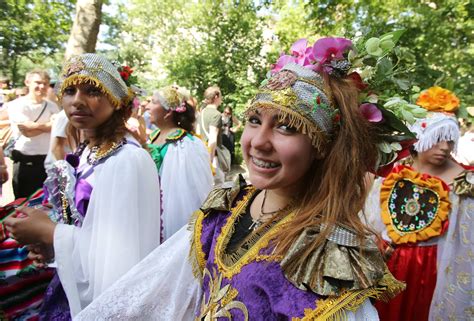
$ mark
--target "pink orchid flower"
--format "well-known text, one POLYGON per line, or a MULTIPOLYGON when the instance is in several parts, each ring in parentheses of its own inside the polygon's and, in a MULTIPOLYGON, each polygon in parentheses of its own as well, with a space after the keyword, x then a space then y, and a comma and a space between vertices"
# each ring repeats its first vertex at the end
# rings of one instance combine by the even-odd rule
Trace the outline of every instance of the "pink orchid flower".
POLYGON ((340 38, 328 37, 326 38, 322 38, 316 41, 316 42, 313 46, 312 52, 314 59, 318 62, 317 67, 317 71, 322 71, 326 62, 329 62, 334 59, 339 60, 344 58, 343 54, 353 45, 351 41, 345 38, 340 38))
POLYGON ((282 54, 274 65, 271 71, 273 73, 275 73, 279 71, 287 64, 291 62, 296 62, 296 58, 292 56, 282 54))
POLYGON ((377 123, 383 120, 382 112, 376 107, 376 105, 369 103, 364 103, 359 106, 359 108, 363 116, 370 122, 377 123))
POLYGON ((314 61, 313 53, 313 49, 312 47, 308 47, 308 43, 307 39, 303 38, 298 40, 293 44, 291 48, 292 56, 296 58, 296 63, 302 66, 307 66, 311 65, 311 62, 314 61))

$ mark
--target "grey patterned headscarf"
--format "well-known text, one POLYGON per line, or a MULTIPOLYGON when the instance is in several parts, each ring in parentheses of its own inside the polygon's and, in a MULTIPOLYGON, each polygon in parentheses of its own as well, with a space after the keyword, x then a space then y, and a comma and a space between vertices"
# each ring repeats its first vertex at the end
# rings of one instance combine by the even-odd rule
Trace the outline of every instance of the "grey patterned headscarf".
POLYGON ((291 121, 289 125, 294 127, 299 131, 309 136, 314 146, 319 149, 328 141, 335 128, 335 124, 339 121, 339 111, 330 100, 324 90, 323 80, 320 75, 309 69, 294 63, 288 63, 278 72, 271 76, 271 78, 263 84, 247 109, 246 115, 258 108, 272 108, 278 110, 281 118, 291 121))
POLYGON ((86 83, 90 83, 99 88, 109 99, 114 106, 118 109, 124 104, 129 103, 132 97, 131 92, 121 77, 115 65, 114 65, 104 57, 100 55, 91 53, 88 53, 71 57, 64 65, 60 77, 56 86, 56 91, 61 99, 65 88, 74 85, 86 83))

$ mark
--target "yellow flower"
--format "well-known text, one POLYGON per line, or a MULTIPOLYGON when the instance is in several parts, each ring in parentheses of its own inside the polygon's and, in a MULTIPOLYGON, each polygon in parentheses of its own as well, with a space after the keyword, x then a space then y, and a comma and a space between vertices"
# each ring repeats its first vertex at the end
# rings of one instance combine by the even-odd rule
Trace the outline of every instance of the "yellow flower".
POLYGON ((455 94, 448 90, 437 86, 434 86, 423 92, 421 94, 418 98, 416 104, 430 111, 441 112, 454 112, 458 109, 460 101, 455 95, 455 94))

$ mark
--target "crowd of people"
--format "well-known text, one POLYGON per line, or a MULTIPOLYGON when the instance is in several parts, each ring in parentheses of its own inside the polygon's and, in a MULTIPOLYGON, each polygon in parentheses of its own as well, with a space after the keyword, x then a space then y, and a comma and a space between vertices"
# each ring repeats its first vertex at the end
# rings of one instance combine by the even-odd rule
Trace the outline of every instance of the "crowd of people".
MULTIPOLYGON (((223 96, 219 86, 211 86, 204 92, 202 109, 188 89, 175 84, 159 88, 146 97, 130 80, 131 69, 115 65, 101 55, 89 53, 67 59, 55 84, 55 97, 47 97, 50 79, 46 72, 36 69, 25 75, 28 94, 4 104, 0 115, 12 134, 0 150, 0 163, 7 156, 13 160, 13 185, 16 200, 0 211, 0 318, 15 320, 429 320, 472 319, 472 248, 471 217, 474 212, 474 176, 472 164, 461 164, 452 157, 460 139, 460 127, 453 113, 459 105, 459 99, 449 91, 435 86, 422 93, 416 103, 429 112, 403 131, 395 114, 383 109, 384 121, 375 121, 360 110, 361 87, 347 73, 347 52, 354 46, 349 39, 325 38, 314 44, 315 52, 324 41, 338 39, 339 52, 320 60, 287 60, 269 73, 244 112, 244 126, 229 106, 223 106, 223 96), (229 182, 227 174, 235 160, 235 134, 243 127, 240 144, 249 182, 240 176, 229 182), (395 135, 404 148, 390 150, 390 160, 381 164, 380 145, 395 135), (411 156, 401 160, 409 148, 411 156)), ((0 166, 2 184, 9 178, 3 161, 0 166)))

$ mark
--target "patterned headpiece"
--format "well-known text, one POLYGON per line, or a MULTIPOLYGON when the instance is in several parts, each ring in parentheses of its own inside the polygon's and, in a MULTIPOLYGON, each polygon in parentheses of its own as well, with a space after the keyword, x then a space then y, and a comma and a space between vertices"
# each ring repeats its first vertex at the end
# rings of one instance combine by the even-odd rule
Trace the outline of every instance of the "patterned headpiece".
POLYGON ((334 106, 324 91, 323 82, 321 76, 312 70, 292 62, 291 62, 272 75, 270 79, 263 84, 247 109, 246 114, 251 112, 258 108, 271 108, 279 110, 281 118, 289 121, 289 125, 296 128, 300 132, 309 136, 312 142, 313 146, 319 149, 326 144, 334 130, 339 118, 338 110, 334 106))
POLYGON ((117 109, 120 109, 123 104, 128 104, 132 98, 131 92, 122 78, 115 65, 110 62, 103 56, 91 53, 87 53, 80 55, 71 57, 64 65, 59 79, 56 85, 56 90, 59 97, 62 97, 64 91, 68 86, 86 83, 91 84, 99 88, 108 98, 117 109))
POLYGON ((414 149, 418 152, 424 152, 432 148, 433 146, 442 141, 452 141, 455 143, 454 150, 455 152, 460 135, 459 125, 454 115, 437 112, 429 112, 426 118, 418 119, 414 124, 410 126, 410 130, 415 133, 418 140, 414 145, 414 149))
POLYGON ((170 110, 175 111, 179 113, 186 111, 186 105, 185 103, 188 98, 189 100, 189 92, 184 88, 176 86, 168 86, 160 89, 154 92, 152 98, 153 100, 158 101, 163 108, 168 111, 170 110))
POLYGON ((456 151, 457 145, 460 135, 459 125, 453 113, 458 109, 460 101, 451 91, 437 86, 424 90, 418 98, 416 104, 429 111, 426 118, 418 119, 410 128, 417 136, 418 142, 413 145, 417 152, 425 152, 441 141, 453 141, 455 144, 454 151, 456 151))

